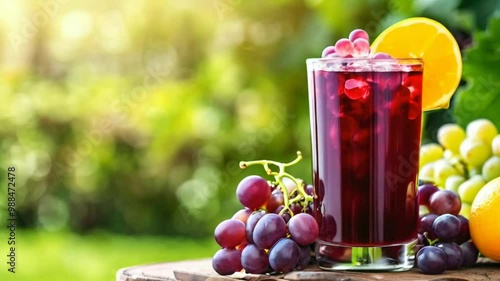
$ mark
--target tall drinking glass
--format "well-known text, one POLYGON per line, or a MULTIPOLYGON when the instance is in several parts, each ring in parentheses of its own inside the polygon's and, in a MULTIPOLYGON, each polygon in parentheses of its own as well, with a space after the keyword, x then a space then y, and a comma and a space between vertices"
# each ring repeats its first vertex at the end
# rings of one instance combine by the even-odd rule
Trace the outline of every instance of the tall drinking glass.
POLYGON ((320 233, 316 248, 316 255, 320 267, 329 270, 377 270, 398 271, 409 270, 413 265, 418 222, 417 182, 422 112, 421 99, 423 64, 420 59, 391 59, 329 58, 323 59, 308 59, 307 63, 313 161, 313 176, 315 192, 315 217, 320 227, 320 233))

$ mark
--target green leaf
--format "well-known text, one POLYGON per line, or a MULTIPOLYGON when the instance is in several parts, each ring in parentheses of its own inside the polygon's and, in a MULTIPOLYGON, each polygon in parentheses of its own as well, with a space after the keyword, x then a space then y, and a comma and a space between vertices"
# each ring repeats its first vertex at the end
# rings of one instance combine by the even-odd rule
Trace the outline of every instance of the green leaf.
POLYGON ((496 0, 462 0, 459 7, 462 10, 472 14, 476 25, 481 30, 485 29, 489 18, 500 12, 500 1, 496 0))
POLYGON ((463 76, 468 84, 462 89, 460 89, 454 101, 454 113, 458 123, 463 126, 473 120, 480 118, 485 118, 490 119, 499 129, 500 127, 500 44, 500 17, 495 17, 490 20, 489 28, 485 31, 474 34, 474 39, 475 45, 466 51, 464 58, 463 65, 463 76))
POLYGON ((461 2, 458 0, 436 1, 434 0, 415 0, 414 6, 416 14, 431 18, 436 20, 440 22, 446 26, 456 26, 456 20, 457 8, 461 2))

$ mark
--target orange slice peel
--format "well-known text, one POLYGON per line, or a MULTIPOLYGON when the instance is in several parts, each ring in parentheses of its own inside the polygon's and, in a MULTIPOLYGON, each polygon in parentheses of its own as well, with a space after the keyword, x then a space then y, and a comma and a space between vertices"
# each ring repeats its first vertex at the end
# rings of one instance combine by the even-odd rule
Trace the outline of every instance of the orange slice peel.
POLYGON ((423 83, 422 109, 426 111, 438 109, 445 109, 449 107, 451 97, 455 92, 459 84, 462 73, 462 59, 460 49, 455 39, 449 30, 440 23, 434 20, 422 17, 416 17, 403 20, 394 24, 382 32, 373 42, 371 46, 372 53, 381 52, 390 54, 393 58, 420 58, 424 61, 423 83))

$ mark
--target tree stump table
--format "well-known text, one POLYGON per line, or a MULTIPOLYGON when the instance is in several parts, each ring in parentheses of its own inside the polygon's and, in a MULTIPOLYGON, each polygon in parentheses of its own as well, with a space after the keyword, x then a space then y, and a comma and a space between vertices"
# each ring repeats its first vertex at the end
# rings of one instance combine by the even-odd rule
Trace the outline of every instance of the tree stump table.
POLYGON ((257 281, 312 280, 349 281, 368 281, 383 280, 416 281, 426 280, 441 281, 482 281, 491 280, 500 281, 500 264, 481 257, 477 264, 473 267, 456 270, 448 270, 444 273, 439 275, 426 275, 421 273, 415 268, 406 272, 378 272, 324 271, 315 266, 311 266, 304 270, 300 271, 293 271, 286 274, 272 275, 256 275, 252 274, 238 273, 228 276, 219 276, 212 268, 211 259, 206 259, 144 265, 135 266, 121 269, 117 272, 116 281, 175 281, 179 280, 186 281, 219 281, 240 280, 257 281))

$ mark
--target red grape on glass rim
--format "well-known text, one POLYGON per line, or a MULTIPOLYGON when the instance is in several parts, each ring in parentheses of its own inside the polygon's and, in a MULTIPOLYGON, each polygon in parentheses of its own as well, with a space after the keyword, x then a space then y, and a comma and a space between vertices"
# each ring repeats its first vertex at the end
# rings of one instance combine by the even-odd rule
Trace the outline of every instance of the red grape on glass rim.
POLYGON ((363 39, 367 41, 369 41, 369 36, 367 32, 365 30, 361 29, 354 29, 349 35, 349 40, 352 42, 356 41, 355 40, 360 38, 363 39))

